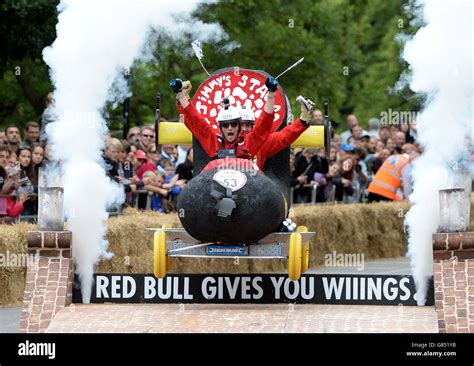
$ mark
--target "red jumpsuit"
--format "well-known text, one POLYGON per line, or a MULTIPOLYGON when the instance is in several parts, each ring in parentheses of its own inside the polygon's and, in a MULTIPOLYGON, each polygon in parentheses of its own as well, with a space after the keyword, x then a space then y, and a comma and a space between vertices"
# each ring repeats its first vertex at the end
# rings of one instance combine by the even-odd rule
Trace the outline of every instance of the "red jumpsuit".
POLYGON ((220 149, 236 149, 236 158, 252 159, 257 153, 271 132, 273 120, 273 114, 269 114, 263 111, 256 124, 253 130, 245 136, 241 133, 236 140, 231 143, 225 139, 218 129, 213 128, 197 110, 191 100, 189 104, 185 109, 178 103, 178 109, 184 116, 184 123, 193 134, 199 141, 205 152, 211 157, 216 157, 220 149))
POLYGON ((298 118, 296 121, 289 125, 285 126, 282 130, 275 132, 271 133, 258 151, 257 156, 257 164, 260 169, 262 169, 267 158, 272 156, 279 152, 290 145, 310 126, 305 124, 298 118))

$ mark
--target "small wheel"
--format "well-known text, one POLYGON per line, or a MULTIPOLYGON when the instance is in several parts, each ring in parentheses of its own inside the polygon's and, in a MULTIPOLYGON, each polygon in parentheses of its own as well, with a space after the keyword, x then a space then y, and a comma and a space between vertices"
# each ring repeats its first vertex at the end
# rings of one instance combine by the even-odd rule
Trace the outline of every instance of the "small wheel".
POLYGON ((302 253, 302 238, 300 233, 292 233, 290 237, 289 251, 288 256, 288 272, 289 278, 295 281, 299 279, 301 275, 302 253))
POLYGON ((154 273, 155 277, 160 278, 164 278, 166 275, 167 262, 166 249, 166 234, 163 230, 159 229, 154 233, 154 273))
MULTIPOLYGON (((171 257, 167 256, 166 262, 167 262, 166 266, 166 270, 168 271, 172 270, 173 264, 173 257, 171 257)), ((162 229, 166 229, 173 228, 173 224, 171 223, 166 223, 162 225, 162 229)))
MULTIPOLYGON (((309 252, 310 250, 309 241, 308 241, 303 244, 302 253, 302 258, 301 273, 305 273, 308 270, 309 266, 309 252)), ((299 232, 307 232, 308 228, 305 226, 298 226, 296 231, 299 232)))

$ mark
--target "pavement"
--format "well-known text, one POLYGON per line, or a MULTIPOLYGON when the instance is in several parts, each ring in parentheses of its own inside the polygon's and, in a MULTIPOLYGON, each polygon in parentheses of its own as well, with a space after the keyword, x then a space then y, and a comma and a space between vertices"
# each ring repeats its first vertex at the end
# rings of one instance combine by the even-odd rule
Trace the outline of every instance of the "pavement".
MULTIPOLYGON (((245 304, 90 304, 90 305, 75 304, 62 310, 56 315, 47 332, 132 332, 142 333, 177 332, 277 332, 303 332, 368 333, 375 332, 408 333, 412 332, 423 333, 438 333, 436 312, 433 307, 356 305, 337 305, 245 304)), ((330 267, 326 266, 310 269, 308 273, 325 274, 368 274, 401 275, 410 274, 409 261, 405 258, 397 258, 358 263, 359 267, 330 267)), ((17 332, 22 308, 1 308, 0 313, 0 333, 17 332)))
POLYGON ((123 333, 251 333, 412 333, 438 333, 436 313, 432 307, 400 306, 342 305, 298 305, 276 304, 267 305, 259 304, 185 304, 75 304, 74 306, 63 309, 54 318, 47 331, 53 333, 123 333))

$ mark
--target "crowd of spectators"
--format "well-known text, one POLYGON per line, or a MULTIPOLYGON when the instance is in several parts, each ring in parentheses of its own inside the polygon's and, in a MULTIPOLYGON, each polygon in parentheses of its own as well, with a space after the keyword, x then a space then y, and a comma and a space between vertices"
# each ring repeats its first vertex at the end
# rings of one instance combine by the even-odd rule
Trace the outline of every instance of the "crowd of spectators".
MULTIPOLYGON (((293 203, 302 203, 343 202, 347 203, 360 202, 367 202, 368 194, 367 189, 372 179, 383 164, 390 156, 404 153, 409 154, 414 151, 422 153, 422 147, 417 140, 416 120, 410 120, 403 123, 390 125, 382 124, 379 119, 373 118, 368 121, 368 131, 364 130, 355 115, 349 115, 346 120, 347 130, 333 136, 329 158, 325 157, 324 149, 293 149, 290 158, 292 178, 291 182, 293 203)), ((407 200, 412 191, 411 161, 406 172, 396 196, 398 200, 407 200)), ((470 153, 464 159, 469 162, 471 169, 474 162, 474 155, 472 142, 467 137, 466 144, 470 153)), ((314 116, 315 120, 321 119, 320 113, 317 109, 314 116)))
MULTIPOLYGON (((387 158, 395 154, 408 153, 414 150, 422 151, 418 141, 415 121, 394 125, 383 125, 376 117, 368 120, 368 131, 364 130, 355 115, 349 115, 346 120, 347 130, 333 136, 329 158, 325 157, 324 148, 292 149, 290 157, 291 182, 293 203, 354 202, 367 202, 367 188, 372 178, 387 158)), ((103 158, 106 175, 123 187, 126 195, 125 205, 162 212, 174 211, 181 191, 193 177, 193 148, 189 146, 167 144, 156 146, 154 125, 142 127, 132 127, 128 132, 127 138, 122 140, 109 136, 105 137, 103 158)), ((46 108, 42 116, 41 125, 33 120, 25 125, 23 136, 17 126, 9 126, 0 132, 0 218, 5 222, 20 215, 31 216, 37 215, 38 169, 50 163, 52 147, 47 141, 45 126, 55 120, 54 100, 51 93, 47 99, 46 108)), ((403 178, 403 185, 397 195, 399 200, 407 199, 411 191, 411 176, 403 178)), ((323 117, 319 110, 314 110, 315 124, 322 123, 323 117)), ((472 153, 467 160, 474 161, 472 153)))

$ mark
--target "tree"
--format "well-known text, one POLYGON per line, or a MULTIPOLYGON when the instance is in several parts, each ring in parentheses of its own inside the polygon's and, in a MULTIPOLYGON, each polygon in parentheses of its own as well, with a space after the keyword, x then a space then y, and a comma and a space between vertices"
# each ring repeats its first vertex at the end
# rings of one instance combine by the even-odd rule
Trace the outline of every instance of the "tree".
POLYGON ((48 69, 42 60, 41 53, 44 47, 52 43, 56 37, 55 30, 55 25, 57 21, 57 0, 3 0, 0 6, 0 41, 2 45, 2 51, 0 55, 0 70, 2 77, 0 81, 0 118, 3 125, 14 124, 21 126, 29 120, 38 119, 44 108, 44 99, 46 94, 53 89, 49 80, 48 69))

